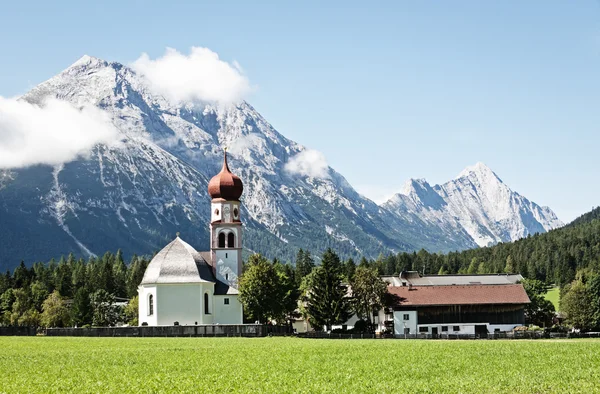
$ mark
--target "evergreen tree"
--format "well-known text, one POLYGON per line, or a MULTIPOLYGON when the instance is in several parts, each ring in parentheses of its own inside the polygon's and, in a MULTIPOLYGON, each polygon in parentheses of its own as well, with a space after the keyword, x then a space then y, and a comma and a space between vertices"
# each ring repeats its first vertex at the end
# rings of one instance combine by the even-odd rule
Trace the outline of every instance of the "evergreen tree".
POLYGON ((296 257, 296 278, 298 285, 304 277, 311 273, 315 265, 312 257, 310 251, 304 251, 300 249, 296 257))
POLYGON ((331 330, 332 325, 345 323, 351 317, 349 300, 346 295, 347 289, 342 283, 343 276, 341 264, 338 256, 329 248, 323 255, 321 265, 315 269, 315 274, 312 280, 312 287, 308 296, 307 305, 308 314, 310 315, 311 321, 316 326, 325 326, 328 331, 331 330))
POLYGON ((77 289, 74 297, 72 306, 71 311, 71 320, 75 326, 80 327, 84 325, 88 325, 92 324, 92 318, 93 310, 91 304, 90 297, 90 293, 86 287, 81 287, 77 289))
POLYGON ((250 319, 263 323, 269 320, 280 316, 280 305, 281 299, 278 299, 280 289, 279 276, 273 265, 265 258, 258 254, 254 254, 249 258, 246 270, 241 277, 239 284, 239 298, 244 308, 244 311, 250 319))

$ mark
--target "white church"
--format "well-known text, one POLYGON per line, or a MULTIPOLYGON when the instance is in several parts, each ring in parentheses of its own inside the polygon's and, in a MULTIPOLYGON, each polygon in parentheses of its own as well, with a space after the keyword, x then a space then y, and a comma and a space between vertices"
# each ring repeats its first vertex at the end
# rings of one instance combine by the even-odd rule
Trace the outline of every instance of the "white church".
POLYGON ((138 289, 139 299, 139 324, 151 326, 193 325, 214 324, 243 324, 242 306, 238 298, 238 279, 242 269, 242 224, 240 220, 240 198, 243 192, 243 185, 240 179, 229 170, 226 153, 225 153, 222 171, 209 181, 208 191, 211 198, 210 251, 199 252, 182 240, 178 236, 155 256, 149 264, 138 289))

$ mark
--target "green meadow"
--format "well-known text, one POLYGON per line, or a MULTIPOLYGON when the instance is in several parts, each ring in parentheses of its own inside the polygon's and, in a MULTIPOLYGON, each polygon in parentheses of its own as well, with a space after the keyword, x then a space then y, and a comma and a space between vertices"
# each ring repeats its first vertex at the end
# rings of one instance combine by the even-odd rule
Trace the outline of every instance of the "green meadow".
POLYGON ((178 392, 200 393, 229 392, 315 392, 332 392, 355 393, 367 392, 494 393, 585 393, 600 392, 600 340, 489 340, 467 341, 431 340, 320 340, 285 338, 71 338, 45 337, 0 337, 0 393, 40 392, 114 393, 131 392, 141 393, 178 392))
POLYGON ((553 287, 546 293, 544 297, 545 299, 551 301, 554 306, 556 311, 560 311, 559 307, 560 291, 559 287, 553 287))

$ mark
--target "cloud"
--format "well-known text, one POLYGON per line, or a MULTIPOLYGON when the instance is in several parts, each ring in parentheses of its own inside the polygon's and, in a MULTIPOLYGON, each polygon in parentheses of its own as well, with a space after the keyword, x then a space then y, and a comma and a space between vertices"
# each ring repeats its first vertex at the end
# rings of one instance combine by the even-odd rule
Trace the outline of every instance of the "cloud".
POLYGON ((264 144, 264 141, 259 134, 255 133, 252 133, 239 137, 228 145, 228 151, 234 154, 238 155, 242 155, 245 150, 260 146, 262 144, 264 144))
POLYGON ((318 151, 309 149, 292 156, 285 166, 285 170, 293 174, 318 178, 329 178, 329 167, 324 155, 318 151))
POLYGON ((176 102, 185 101, 218 102, 224 104, 239 102, 251 90, 249 81, 237 62, 228 63, 220 59, 218 54, 207 48, 197 47, 192 47, 189 55, 185 55, 172 48, 167 48, 166 53, 161 57, 153 60, 144 52, 131 66, 135 71, 145 76, 151 89, 169 99, 176 102))
POLYGON ((54 165, 71 161, 80 156, 84 156, 97 144, 104 143, 109 144, 117 141, 118 131, 112 124, 108 114, 95 107, 85 107, 79 110, 67 102, 56 99, 47 100, 40 106, 16 99, 8 99, 0 97, 0 168, 18 168, 38 164, 54 165))

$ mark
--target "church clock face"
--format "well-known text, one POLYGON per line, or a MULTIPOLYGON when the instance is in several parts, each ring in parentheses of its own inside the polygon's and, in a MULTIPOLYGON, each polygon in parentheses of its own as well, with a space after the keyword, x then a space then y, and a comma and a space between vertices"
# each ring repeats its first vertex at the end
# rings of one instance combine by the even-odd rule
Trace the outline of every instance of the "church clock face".
POLYGON ((224 221, 228 222, 231 221, 231 217, 230 208, 229 206, 225 206, 223 209, 223 217, 224 221))

